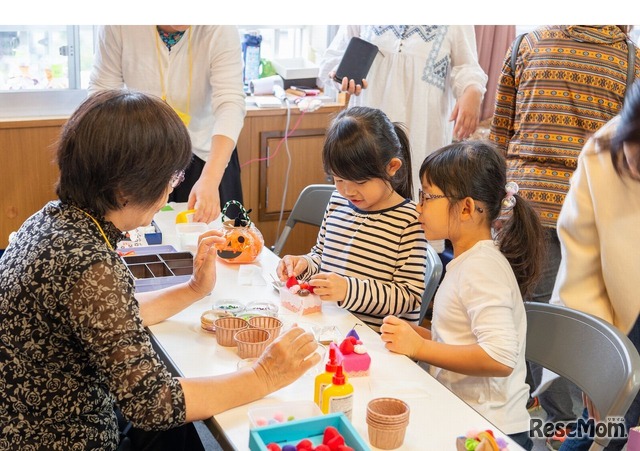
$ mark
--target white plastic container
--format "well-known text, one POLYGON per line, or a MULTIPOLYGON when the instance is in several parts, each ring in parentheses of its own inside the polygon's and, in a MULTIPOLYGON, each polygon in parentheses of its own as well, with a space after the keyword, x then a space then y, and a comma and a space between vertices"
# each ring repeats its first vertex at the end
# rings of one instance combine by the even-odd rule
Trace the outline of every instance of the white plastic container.
POLYGON ((209 230, 208 223, 192 222, 190 223, 182 223, 176 224, 176 231, 179 241, 180 250, 189 251, 195 255, 197 251, 198 239, 201 234, 209 230))

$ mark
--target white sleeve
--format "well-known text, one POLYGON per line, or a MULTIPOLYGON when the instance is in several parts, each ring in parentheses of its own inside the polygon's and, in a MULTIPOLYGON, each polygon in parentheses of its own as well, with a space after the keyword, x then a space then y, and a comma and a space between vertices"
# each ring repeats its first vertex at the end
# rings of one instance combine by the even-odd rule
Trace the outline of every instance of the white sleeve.
POLYGON ((360 36, 360 26, 352 25, 341 25, 336 35, 329 46, 325 51, 319 65, 319 74, 316 83, 319 88, 324 88, 326 80, 328 82, 328 73, 336 69, 340 62, 348 44, 351 38, 360 36))
POLYGON ((451 62, 452 68, 451 77, 452 91, 457 100, 468 86, 476 85, 484 95, 486 88, 488 77, 481 67, 478 60, 477 47, 474 26, 470 25, 455 25, 450 26, 452 42, 451 43, 451 62))
POLYGON ((495 360, 513 369, 517 364, 520 346, 518 340, 518 330, 515 321, 514 303, 523 301, 513 293, 516 287, 512 287, 510 269, 491 259, 483 259, 469 267, 460 291, 462 300, 468 313, 472 332, 476 337, 477 343, 495 360))
POLYGON ((236 142, 243 126, 246 113, 246 106, 242 80, 242 74, 243 66, 239 34, 235 26, 220 26, 214 36, 218 45, 212 46, 213 52, 209 65, 210 82, 212 89, 212 111, 214 118, 214 124, 213 135, 224 135, 236 142))
POLYGON ((103 90, 123 88, 125 86, 122 68, 122 30, 120 26, 102 26, 99 30, 93 67, 90 76, 88 87, 88 93, 91 94, 103 90))
MULTIPOLYGON (((590 180, 587 169, 587 149, 580 154, 577 168, 572 175, 570 188, 564 202, 558 221, 557 226, 561 247, 562 257, 553 293, 550 302, 560 304, 598 316, 613 324, 613 314, 603 275, 601 260, 601 244, 595 216, 590 180)), ((592 141, 584 147, 593 145, 592 141)))

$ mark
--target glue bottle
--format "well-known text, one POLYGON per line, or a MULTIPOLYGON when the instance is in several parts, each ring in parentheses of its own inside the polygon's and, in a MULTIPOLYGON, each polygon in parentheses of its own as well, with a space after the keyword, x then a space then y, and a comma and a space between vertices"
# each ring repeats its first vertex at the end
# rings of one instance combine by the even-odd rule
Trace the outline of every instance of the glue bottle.
POLYGON ((335 345, 331 345, 329 351, 329 359, 325 366, 325 372, 322 373, 316 376, 315 380, 314 401, 322 410, 322 396, 323 392, 332 382, 333 376, 337 369, 338 364, 335 345))
POLYGON ((338 365, 335 373, 332 378, 332 384, 326 387, 323 392, 322 399, 322 405, 321 409, 324 414, 338 412, 343 412, 348 419, 351 420, 353 405, 353 387, 348 381, 346 376, 343 372, 342 365, 338 365))

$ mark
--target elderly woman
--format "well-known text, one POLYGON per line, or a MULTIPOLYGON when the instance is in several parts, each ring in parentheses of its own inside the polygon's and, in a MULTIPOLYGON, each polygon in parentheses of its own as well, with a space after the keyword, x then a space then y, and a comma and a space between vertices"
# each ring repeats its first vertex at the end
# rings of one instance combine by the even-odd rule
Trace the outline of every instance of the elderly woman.
POLYGON ((57 191, 60 200, 48 203, 24 223, 0 260, 0 392, 0 449, 92 449, 109 450, 118 447, 119 437, 114 405, 137 427, 147 430, 168 430, 260 398, 291 383, 319 361, 312 336, 295 327, 275 341, 253 366, 228 375, 193 379, 172 377, 153 349, 145 326, 160 322, 207 295, 216 284, 215 245, 224 241, 215 230, 201 237, 194 263, 194 274, 189 282, 156 292, 136 293, 129 272, 114 250, 123 231, 149 224, 179 181, 192 156, 188 132, 176 113, 162 100, 132 91, 118 90, 100 92, 88 98, 71 117, 62 131, 56 152, 60 175, 57 191))

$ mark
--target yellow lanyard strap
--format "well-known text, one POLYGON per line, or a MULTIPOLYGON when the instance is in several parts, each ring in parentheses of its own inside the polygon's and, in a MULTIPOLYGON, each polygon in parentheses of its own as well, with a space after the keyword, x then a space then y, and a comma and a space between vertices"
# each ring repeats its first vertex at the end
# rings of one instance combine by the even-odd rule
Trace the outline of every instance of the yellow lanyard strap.
POLYGON ((76 208, 81 211, 87 216, 95 223, 104 239, 110 250, 114 250, 112 246, 102 228, 97 220, 91 215, 85 211, 77 207, 76 208))
MULTIPOLYGON (((190 119, 189 115, 192 81, 192 74, 193 68, 191 46, 191 39, 192 29, 190 25, 187 31, 188 37, 188 51, 189 73, 187 97, 186 114, 175 108, 173 108, 187 126, 190 119)), ((159 33, 156 28, 155 33, 157 60, 160 74, 160 78, 162 95, 162 100, 168 103, 167 100, 167 96, 164 73, 162 65, 159 33)))

